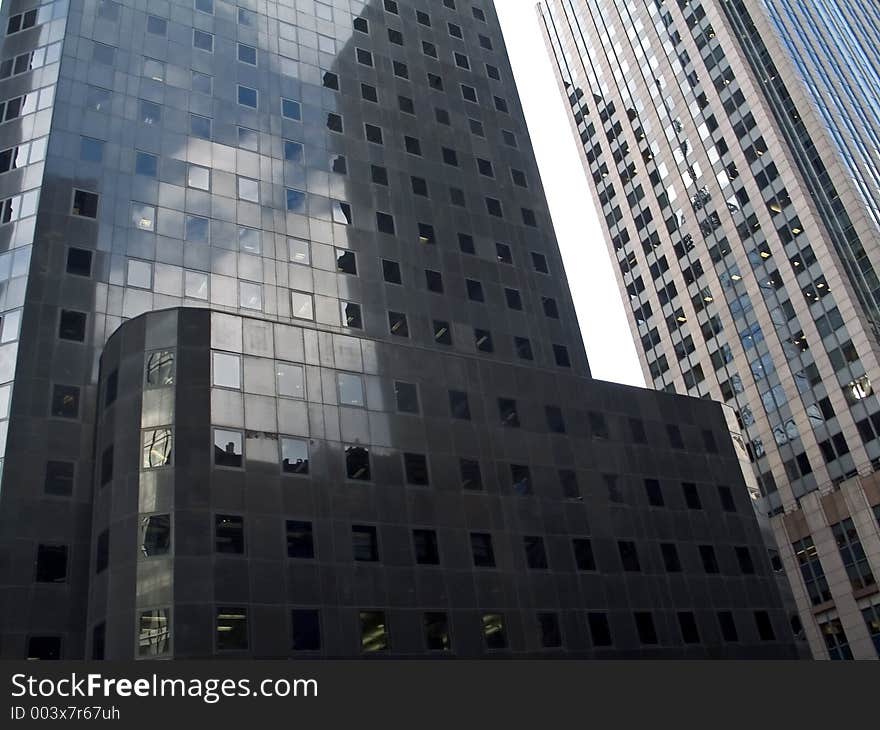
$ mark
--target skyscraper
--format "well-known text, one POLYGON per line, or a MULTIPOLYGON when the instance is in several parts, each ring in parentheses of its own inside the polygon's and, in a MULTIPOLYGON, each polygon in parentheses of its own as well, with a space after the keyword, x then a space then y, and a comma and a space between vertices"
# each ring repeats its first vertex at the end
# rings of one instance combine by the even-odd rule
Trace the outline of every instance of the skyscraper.
POLYGON ((829 658, 877 658, 880 624, 875 574, 880 570, 876 470, 880 453, 880 406, 872 384, 878 379, 876 183, 871 150, 877 132, 876 110, 870 112, 871 83, 855 88, 855 78, 877 53, 849 31, 854 14, 871 15, 873 9, 833 8, 836 3, 781 3, 551 0, 541 7, 541 16, 605 228, 644 372, 655 388, 722 400, 735 408, 754 470, 814 656, 829 658))
POLYGON ((27 0, 3 6, 2 80, 4 325, 0 359, 8 429, 0 507, 0 653, 12 657, 360 656, 365 653, 540 656, 793 656, 793 641, 719 405, 592 381, 498 23, 491 4, 417 1, 242 3, 189 0, 154 5, 88 0, 69 10, 64 0, 37 7, 27 0))

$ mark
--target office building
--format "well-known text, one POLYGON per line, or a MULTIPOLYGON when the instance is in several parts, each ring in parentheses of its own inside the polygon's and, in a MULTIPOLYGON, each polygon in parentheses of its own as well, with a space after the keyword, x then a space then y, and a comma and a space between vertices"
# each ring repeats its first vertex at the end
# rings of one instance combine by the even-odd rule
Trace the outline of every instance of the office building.
POLYGON ((876 575, 880 568, 880 533, 874 472, 880 462, 880 407, 872 384, 878 379, 877 274, 876 176, 869 161, 877 129, 876 111, 862 105, 877 91, 869 82, 855 89, 858 73, 877 53, 851 31, 854 14, 870 15, 871 9, 838 7, 834 22, 817 25, 833 3, 647 1, 549 0, 539 12, 601 218, 645 376, 656 389, 721 400, 734 408, 779 548, 773 561, 788 574, 813 655, 822 658, 877 658, 880 629, 876 575))
POLYGON ((454 656, 664 656, 791 657, 795 647, 720 405, 592 381, 498 22, 490 2, 435 1, 232 3, 210 0, 140 3, 99 0, 41 5, 25 0, 3 4, 3 213, 3 343, 0 348, 7 434, 0 501, 0 653, 6 657, 67 658, 454 656))

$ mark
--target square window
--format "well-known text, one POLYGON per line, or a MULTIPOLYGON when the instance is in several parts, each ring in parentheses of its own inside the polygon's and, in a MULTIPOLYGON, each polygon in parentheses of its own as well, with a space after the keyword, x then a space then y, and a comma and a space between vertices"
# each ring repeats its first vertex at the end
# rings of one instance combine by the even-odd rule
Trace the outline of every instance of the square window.
POLYGON ((359 613, 361 637, 361 652, 368 653, 388 650, 389 646, 387 627, 385 613, 381 611, 362 611, 359 613))
POLYGON ((97 218, 98 206, 98 194, 82 190, 75 189, 73 194, 72 207, 72 214, 93 219, 97 218))
POLYGON ((353 251, 337 248, 336 253, 337 271, 353 276, 357 276, 357 270, 356 255, 353 251))
POLYGON ((360 305, 356 303, 344 301, 340 303, 341 309, 342 325, 352 329, 363 329, 363 322, 362 309, 360 305))
POLYGON ((422 50, 423 54, 436 59, 438 56, 436 47, 434 43, 422 40, 422 50))
POLYGON ((367 50, 360 48, 356 48, 356 58, 358 63, 369 67, 373 67, 373 60, 372 53, 367 50))
POLYGON ((443 612, 425 612, 424 617, 425 643, 427 651, 448 651, 451 647, 447 615, 443 612))
POLYGON ((213 53, 214 36, 211 34, 197 29, 193 29, 193 47, 206 52, 213 53))
POLYGON ((451 327, 449 322, 440 320, 433 320, 432 324, 434 341, 439 344, 447 346, 451 346, 452 342, 451 327))
POLYGON ((257 90, 252 88, 241 85, 238 85, 238 104, 244 106, 251 108, 256 109, 258 104, 257 100, 258 94, 257 90))
POLYGON ((413 99, 405 96, 398 96, 398 103, 400 111, 406 114, 415 115, 415 105, 413 99))
POLYGON ((51 415, 57 417, 75 419, 78 417, 80 394, 80 389, 75 386, 55 385, 53 389, 51 408, 51 415))
POLYGON ((276 374, 277 392, 279 396, 302 399, 304 396, 304 374, 302 366, 289 363, 279 362, 275 366, 276 374))
POLYGON ((297 651, 317 651, 321 649, 320 615, 318 609, 292 609, 291 614, 292 630, 292 650, 297 651))
POLYGON ((80 342, 84 341, 85 337, 86 323, 87 317, 86 313, 67 310, 61 310, 58 335, 60 339, 70 340, 80 342))
POLYGON ((304 147, 302 143, 288 140, 284 140, 283 145, 284 160, 302 164, 304 161, 304 147))
POLYGON ((365 404, 364 388, 361 376, 349 373, 337 373, 337 380, 339 400, 340 405, 363 408, 365 404))
POLYGON ((503 217, 503 210, 500 201, 496 199, 492 198, 485 198, 487 212, 491 215, 499 218, 503 217))
POLYGON ((148 33, 165 37, 167 34, 167 21, 164 19, 156 16, 148 15, 147 20, 146 29, 148 33))
POLYGON ((676 545, 673 543, 661 543, 660 546, 665 568, 667 572, 681 572, 681 565, 676 545))
POLYGON ((192 91, 208 95, 213 94, 213 77, 209 75, 195 71, 192 71, 191 78, 191 87, 192 91))
POLYGON ((480 464, 479 461, 471 459, 460 459, 459 464, 462 489, 480 491, 483 487, 480 464))
POLYGON ((44 486, 44 493, 57 496, 69 496, 73 494, 75 466, 74 462, 58 461, 47 461, 46 468, 44 486))
POLYGON ((248 635, 247 612, 245 608, 237 607, 217 607, 216 612, 216 645, 217 651, 245 651, 248 647, 248 635))
POLYGON ((407 484, 418 486, 429 486, 429 474, 427 458, 424 454, 410 453, 408 452, 403 454, 405 478, 407 484))
POLYGON ((547 405, 545 407, 545 411, 548 429, 552 433, 566 433, 566 427, 562 410, 557 406, 547 405))
POLYGON ((212 135, 212 121, 210 118, 198 115, 192 114, 190 116, 190 133, 195 137, 203 139, 210 140, 212 135))
POLYGON ((184 275, 184 293, 185 297, 194 299, 207 300, 208 296, 208 276, 203 272, 185 270, 184 275))
POLYGON ((210 237, 210 223, 209 219, 197 216, 188 215, 185 219, 185 240, 194 242, 207 243, 210 237))
POLYGON ((487 76, 491 79, 498 81, 502 80, 501 79, 500 70, 495 66, 487 63, 485 65, 487 76))
POLYGON ((611 646, 613 642, 610 626, 606 614, 599 612, 589 612, 587 616, 592 642, 594 647, 611 646))
POLYGON ((93 42, 92 53, 92 60, 97 63, 104 65, 112 66, 115 61, 115 56, 116 48, 99 42, 93 42))
POLYGON ((301 122, 302 116, 301 104, 297 101, 291 99, 281 98, 281 113, 284 118, 301 122))
POLYGON ((474 340, 477 351, 488 353, 494 352, 494 349, 491 334, 488 330, 476 328, 474 330, 474 340))
POLYGON ((468 396, 466 392, 454 390, 449 390, 450 413, 452 418, 464 420, 471 420, 471 415, 468 396))
POLYGON ((397 411, 403 413, 418 414, 420 411, 418 386, 414 384, 395 380, 394 384, 396 404, 397 411))
POLYGON ((387 169, 384 167, 376 165, 371 165, 371 178, 374 183, 385 186, 388 186, 389 182, 387 169))
POLYGON ((389 311, 388 314, 389 327, 391 334, 395 336, 408 338, 409 334, 407 318, 404 313, 389 311))
POLYGON ((88 250, 71 247, 68 251, 66 266, 66 272, 70 274, 79 276, 90 277, 91 273, 92 259, 92 252, 88 250))
POLYGON ((383 134, 381 128, 373 124, 365 123, 364 127, 366 140, 374 144, 383 145, 383 134))
POLYGON ((68 549, 66 545, 49 545, 39 544, 37 548, 36 569, 35 581, 45 583, 62 583, 66 582, 67 575, 68 549))
POLYGON ((383 278, 385 282, 395 284, 402 284, 401 271, 400 264, 395 261, 384 259, 382 259, 382 266, 383 278))
POLYGON ((214 464, 220 466, 238 468, 242 467, 243 463, 243 442, 241 432, 218 429, 214 429, 214 464))
POLYGON ((371 481, 371 468, 368 448, 352 445, 345 447, 346 473, 349 480, 371 481))
POLYGON ((379 562, 379 551, 377 531, 376 527, 371 525, 352 525, 352 538, 353 556, 355 561, 368 562, 379 562))
POLYGON ((443 285, 442 274, 438 271, 427 269, 425 272, 427 289, 432 292, 439 293, 443 293, 444 289, 443 285))
POLYGON ((431 224, 421 223, 418 223, 419 243, 424 244, 432 245, 436 243, 436 236, 434 228, 431 224))
POLYGON ((567 348, 563 345, 553 344, 553 352, 556 365, 562 367, 570 367, 571 365, 570 359, 567 348))
POLYGON ((217 553, 226 554, 244 554, 245 550, 244 523, 244 517, 233 515, 215 515, 215 549, 217 553))
POLYGON ((423 197, 429 197, 427 182, 424 178, 413 176, 411 178, 411 186, 414 194, 423 197))
POLYGON ((369 34, 369 24, 367 19, 360 17, 356 17, 353 21, 353 26, 356 31, 366 34, 369 34))
POLYGON ((470 279, 465 279, 467 293, 470 300, 480 302, 484 302, 484 294, 481 282, 470 279))
POLYGON ((715 551, 713 545, 699 545, 698 548, 704 570, 707 574, 718 574, 720 570, 715 551))
POLYGON ((392 67, 394 75, 401 78, 408 79, 409 75, 407 64, 394 60, 392 62, 392 67))
POLYGON ((139 118, 142 123, 146 125, 157 125, 161 122, 162 106, 153 102, 141 99, 139 102, 139 118))
POLYGON ((689 509, 696 510, 702 509, 702 505, 698 489, 696 483, 683 482, 682 487, 686 505, 689 509))
POLYGON ((644 482, 646 493, 649 505, 659 507, 665 506, 665 502, 661 486, 658 480, 654 479, 645 479, 644 482))
POLYGON ((544 313, 548 318, 559 319, 559 313, 557 303, 555 299, 550 297, 542 297, 542 306, 544 313))
POLYGON ((511 169, 511 174, 514 184, 520 187, 526 188, 528 187, 527 180, 525 175, 522 171, 515 169, 511 169))
POLYGON ((533 360, 533 353, 530 339, 516 336, 514 338, 514 347, 518 357, 525 360, 533 360))
POLYGON ((539 536, 525 536, 523 539, 527 565, 529 569, 540 570, 544 570, 548 569, 548 565, 545 546, 543 538, 539 536))
POLYGON ((258 311, 262 311, 262 285, 256 283, 244 281, 239 281, 239 307, 258 311))
POLYGON ((158 156, 143 152, 137 152, 135 160, 135 174, 154 178, 157 177, 158 156))
POLYGON ((369 102, 378 103, 378 95, 376 87, 365 83, 361 83, 361 96, 364 100, 369 102))
POLYGON ((422 152, 421 151, 420 141, 416 138, 408 136, 404 136, 405 148, 408 153, 418 156, 421 156, 422 152))
POLYGON ((195 9, 201 12, 209 14, 214 14, 214 9, 213 0, 194 0, 194 5, 195 9))
POLYGON ((230 388, 240 390, 241 388, 241 358, 237 355, 220 352, 214 352, 212 357, 213 363, 212 384, 216 387, 230 388))
POLYGON ((291 291, 291 316, 297 319, 314 320, 314 311, 313 298, 311 294, 302 292, 291 291))
POLYGON ((289 558, 306 559, 314 559, 315 555, 312 523, 307 521, 287 520, 286 525, 287 554, 289 558))
MULTIPOLYGON (((131 207, 132 224, 136 228, 146 231, 154 231, 156 220, 156 207, 142 203, 132 202, 131 207)), ((150 284, 148 280, 143 280, 139 283, 133 283, 130 276, 129 285, 141 286, 144 288, 149 288, 150 284)), ((131 273, 131 261, 129 267, 131 273)))
POLYGON ((634 618, 640 642, 645 645, 653 645, 658 643, 658 640, 652 614, 649 612, 634 612, 634 618))
POLYGON ((585 538, 574 538, 572 543, 575 559, 575 563, 578 571, 596 571, 596 564, 590 540, 585 538))
POLYGON ((470 538, 474 567, 495 567, 495 559, 491 534, 487 533, 471 533, 470 538))
POLYGON ((495 613, 487 613, 482 615, 482 625, 484 641, 487 649, 492 650, 507 649, 507 642, 503 615, 495 613))
POLYGON ((440 561, 438 541, 436 531, 428 529, 413 529, 413 540, 416 563, 420 565, 439 565, 440 561))
POLYGON ((257 65, 257 48, 242 43, 238 43, 237 48, 238 60, 244 63, 255 66, 257 65))
POLYGON ((211 172, 209 168, 189 164, 187 174, 187 186, 193 188, 210 191, 210 182, 211 172))
POLYGON ((682 638, 685 644, 695 643, 699 643, 700 639, 696 621, 694 613, 690 612, 679 612, 678 617, 682 638))
POLYGON ((475 255, 475 249, 474 238, 469 234, 459 233, 458 235, 459 247, 462 253, 475 255))
POLYGON ((476 89, 468 85, 461 84, 461 90, 462 96, 466 101, 474 103, 478 103, 478 99, 476 89))
POLYGON ((377 225, 377 230, 382 233, 385 233, 389 235, 395 235, 395 224, 393 216, 386 213, 378 212, 376 213, 377 225))
POLYGON ((259 186, 259 181, 245 177, 237 176, 237 189, 238 199, 256 203, 260 203, 259 186))

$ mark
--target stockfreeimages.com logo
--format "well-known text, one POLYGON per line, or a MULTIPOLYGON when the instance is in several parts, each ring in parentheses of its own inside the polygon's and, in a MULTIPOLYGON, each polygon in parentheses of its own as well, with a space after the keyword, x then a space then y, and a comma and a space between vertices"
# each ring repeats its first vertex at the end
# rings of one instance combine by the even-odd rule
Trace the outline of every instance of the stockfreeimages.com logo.
POLYGON ((280 697, 318 697, 318 684, 316 679, 265 679, 252 681, 248 679, 198 679, 160 678, 156 675, 134 679, 106 677, 98 672, 81 675, 76 673, 60 678, 39 678, 23 673, 12 675, 12 697, 17 698, 25 697, 46 699, 69 698, 104 698, 108 699, 134 697, 182 697, 201 698, 205 703, 214 704, 224 698, 247 697, 259 698, 280 697))

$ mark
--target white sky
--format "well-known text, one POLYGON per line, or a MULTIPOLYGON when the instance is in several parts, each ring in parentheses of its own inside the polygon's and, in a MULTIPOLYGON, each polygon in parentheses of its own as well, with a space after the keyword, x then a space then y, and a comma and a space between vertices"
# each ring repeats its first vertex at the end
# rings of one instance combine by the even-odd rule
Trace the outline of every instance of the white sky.
POLYGON ((499 17, 535 151, 593 374, 597 378, 641 386, 645 384, 600 225, 567 115, 568 111, 558 89, 550 59, 546 51, 535 7, 537 0, 494 0, 499 17))

